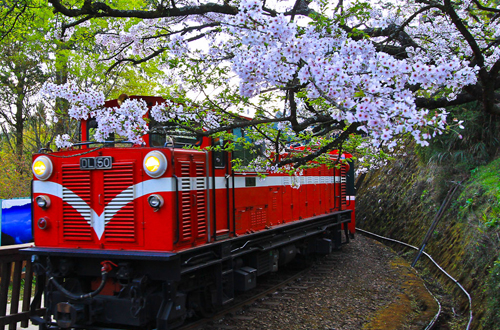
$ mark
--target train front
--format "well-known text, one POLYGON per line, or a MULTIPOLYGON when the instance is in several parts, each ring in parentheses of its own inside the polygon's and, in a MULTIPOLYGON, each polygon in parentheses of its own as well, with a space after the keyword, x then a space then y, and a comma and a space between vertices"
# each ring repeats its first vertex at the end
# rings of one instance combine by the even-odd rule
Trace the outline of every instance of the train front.
POLYGON ((34 155, 32 166, 34 177, 32 189, 33 199, 33 228, 36 246, 25 251, 33 255, 35 271, 38 276, 39 288, 34 301, 39 300, 44 292, 46 314, 42 317, 33 316, 32 321, 41 325, 41 329, 50 328, 87 328, 91 326, 133 328, 147 329, 153 327, 168 329, 167 323, 183 322, 175 318, 184 314, 182 298, 175 296, 171 287, 180 277, 178 256, 172 252, 175 239, 175 177, 172 164, 174 148, 137 147, 126 143, 85 143, 79 147, 57 152, 48 152, 34 155))

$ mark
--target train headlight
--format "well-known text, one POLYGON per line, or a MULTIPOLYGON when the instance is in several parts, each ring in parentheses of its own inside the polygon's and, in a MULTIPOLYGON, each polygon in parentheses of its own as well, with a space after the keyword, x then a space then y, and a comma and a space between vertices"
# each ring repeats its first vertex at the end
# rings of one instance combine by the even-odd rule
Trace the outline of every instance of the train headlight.
POLYGON ((34 161, 32 166, 32 170, 35 176, 40 180, 47 180, 51 175, 53 170, 53 166, 51 160, 46 156, 39 156, 34 161))
POLYGON ((164 174, 167 168, 167 160, 165 156, 162 152, 158 151, 151 151, 145 156, 143 165, 144 169, 148 175, 154 178, 157 178, 164 174))
POLYGON ((49 207, 51 203, 49 197, 45 195, 41 195, 37 197, 36 196, 35 202, 36 200, 36 203, 40 208, 45 209, 49 207))
POLYGON ((162 205, 163 206, 164 201, 162 196, 157 194, 154 194, 148 197, 148 202, 151 207, 155 209, 155 211, 159 209, 162 205))

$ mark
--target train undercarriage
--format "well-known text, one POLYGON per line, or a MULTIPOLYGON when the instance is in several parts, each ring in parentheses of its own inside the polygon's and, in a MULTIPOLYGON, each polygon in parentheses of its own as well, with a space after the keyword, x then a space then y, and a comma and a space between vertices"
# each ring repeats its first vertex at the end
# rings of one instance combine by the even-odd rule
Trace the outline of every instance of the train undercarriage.
POLYGON ((338 249, 352 237, 347 225, 351 220, 351 209, 297 221, 277 227, 200 246, 176 253, 163 252, 40 248, 34 247, 23 251, 35 256, 35 268, 40 285, 32 305, 36 306, 44 295, 46 310, 45 317, 31 316, 32 322, 39 325, 41 330, 74 328, 79 329, 151 329, 166 330, 173 329, 183 324, 186 318, 205 315, 233 301, 235 293, 251 290, 256 286, 258 276, 275 271, 292 261, 297 255, 326 254, 338 249))

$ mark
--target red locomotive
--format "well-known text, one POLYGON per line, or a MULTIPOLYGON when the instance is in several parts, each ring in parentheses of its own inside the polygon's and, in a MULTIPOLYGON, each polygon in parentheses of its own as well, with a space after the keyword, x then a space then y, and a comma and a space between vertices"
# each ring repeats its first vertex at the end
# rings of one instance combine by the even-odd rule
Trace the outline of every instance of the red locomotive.
MULTIPOLYGON (((32 320, 42 329, 59 328, 79 328, 172 329, 182 324, 186 317, 223 305, 233 300, 235 292, 248 290, 254 287, 258 276, 275 271, 299 255, 330 252, 348 241, 354 233, 354 200, 353 167, 345 163, 338 169, 328 168, 324 165, 304 171, 302 176, 294 177, 284 174, 270 174, 262 180, 256 172, 237 172, 232 169, 231 158, 247 156, 220 151, 203 151, 184 148, 187 144, 205 147, 218 143, 214 139, 183 135, 170 126, 161 130, 152 129, 145 138, 145 146, 126 145, 119 148, 114 142, 92 143, 89 138, 95 123, 90 119, 82 122, 82 144, 69 150, 37 154, 33 158, 33 186, 35 247, 25 250, 33 256, 41 285, 34 299, 39 300, 44 291, 47 310, 44 317, 33 316, 32 320)), ((141 97, 151 106, 164 100, 158 97, 141 97)), ((117 106, 117 100, 107 101, 106 106, 117 106)), ((333 152, 332 163, 339 157, 333 152)))

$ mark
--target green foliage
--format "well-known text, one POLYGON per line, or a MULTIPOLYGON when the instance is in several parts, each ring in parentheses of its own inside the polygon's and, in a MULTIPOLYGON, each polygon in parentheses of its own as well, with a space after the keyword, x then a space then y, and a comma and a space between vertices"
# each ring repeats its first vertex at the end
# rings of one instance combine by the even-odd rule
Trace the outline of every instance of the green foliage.
POLYGON ((420 198, 422 202, 428 197, 429 192, 426 188, 422 193, 420 197, 420 198))
POLYGON ((485 319, 484 324, 485 328, 493 329, 500 324, 500 259, 494 262, 493 266, 490 270, 489 273, 490 276, 487 282, 487 289, 488 299, 487 310, 485 319))
POLYGON ((458 107, 451 109, 448 119, 450 123, 450 127, 459 121, 463 120, 464 129, 453 128, 444 135, 436 137, 430 141, 430 146, 426 148, 416 148, 421 159, 425 162, 454 166, 463 171, 469 171, 479 165, 484 165, 494 158, 497 153, 498 147, 500 143, 498 132, 500 128, 500 118, 486 114, 480 110, 480 104, 474 104, 467 107, 458 107))
POLYGON ((459 210, 459 215, 464 218, 468 216, 469 213, 473 212, 477 218, 482 220, 482 224, 487 227, 496 227, 500 220, 500 176, 497 174, 500 173, 500 158, 499 158, 486 165, 480 166, 471 171, 471 178, 467 184, 465 189, 458 200, 459 210))
POLYGON ((3 148, 0 151, 0 182, 2 183, 0 186, 0 199, 4 199, 20 197, 25 197, 30 195, 30 181, 32 177, 31 166, 31 155, 28 156, 24 155, 20 158, 12 151, 7 148, 3 148))
POLYGON ((482 286, 486 299, 484 308, 485 314, 481 321, 483 329, 494 329, 493 325, 500 324, 500 245, 500 157, 487 164, 475 168, 471 171, 471 177, 465 184, 455 206, 457 210, 457 215, 461 222, 468 224, 470 238, 465 242, 468 266, 479 269, 484 268, 489 269, 488 273, 483 275, 486 283, 482 286))
POLYGON ((18 157, 22 158, 24 139, 23 135, 25 122, 30 119, 34 111, 36 101, 34 97, 43 83, 49 76, 47 68, 49 60, 50 47, 44 38, 48 30, 48 19, 54 14, 44 5, 35 1, 20 1, 9 0, 1 2, 0 15, 0 110, 1 126, 4 134, 10 134, 13 141, 10 146, 16 149, 18 157))

